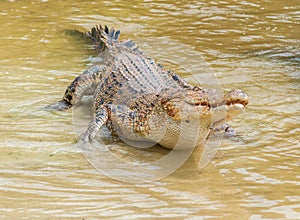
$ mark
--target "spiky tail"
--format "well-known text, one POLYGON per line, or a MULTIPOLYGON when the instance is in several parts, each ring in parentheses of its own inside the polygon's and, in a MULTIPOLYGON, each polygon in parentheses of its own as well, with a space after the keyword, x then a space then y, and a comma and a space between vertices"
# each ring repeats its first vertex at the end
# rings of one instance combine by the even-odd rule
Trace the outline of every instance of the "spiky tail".
POLYGON ((113 28, 109 29, 106 25, 104 27, 100 25, 95 25, 90 31, 86 32, 86 36, 90 39, 91 39, 94 44, 95 44, 96 48, 100 50, 101 51, 113 45, 114 43, 114 42, 118 41, 119 35, 120 35, 120 31, 119 30, 115 31, 113 28))

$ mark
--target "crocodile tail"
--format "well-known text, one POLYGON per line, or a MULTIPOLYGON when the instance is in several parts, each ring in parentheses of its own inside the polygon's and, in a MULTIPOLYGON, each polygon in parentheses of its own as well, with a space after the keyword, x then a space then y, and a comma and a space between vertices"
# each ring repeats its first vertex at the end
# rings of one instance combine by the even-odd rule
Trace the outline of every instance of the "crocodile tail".
POLYGON ((119 35, 120 35, 120 31, 119 30, 115 31, 113 28, 109 29, 106 25, 104 27, 100 25, 95 25, 90 31, 86 32, 86 36, 90 39, 91 39, 94 44, 95 44, 96 48, 100 50, 101 51, 105 49, 113 46, 114 42, 118 41, 119 35))

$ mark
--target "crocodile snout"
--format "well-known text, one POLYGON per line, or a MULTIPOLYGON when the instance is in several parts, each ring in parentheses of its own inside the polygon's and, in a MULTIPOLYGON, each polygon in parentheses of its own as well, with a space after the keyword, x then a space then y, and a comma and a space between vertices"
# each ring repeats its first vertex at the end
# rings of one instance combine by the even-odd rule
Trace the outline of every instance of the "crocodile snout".
POLYGON ((232 90, 225 95, 224 98, 226 102, 226 121, 228 121, 235 117, 243 112, 244 112, 246 106, 249 102, 249 97, 246 93, 241 90, 232 90))
POLYGON ((241 90, 233 90, 229 92, 224 96, 225 102, 226 100, 226 105, 241 104, 245 107, 249 102, 249 97, 246 93, 241 90))

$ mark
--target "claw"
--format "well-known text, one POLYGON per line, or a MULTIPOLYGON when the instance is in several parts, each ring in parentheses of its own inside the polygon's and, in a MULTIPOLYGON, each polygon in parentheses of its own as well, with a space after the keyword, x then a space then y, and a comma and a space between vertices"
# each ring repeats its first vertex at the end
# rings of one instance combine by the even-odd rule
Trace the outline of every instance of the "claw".
POLYGON ((93 137, 89 134, 87 132, 81 135, 79 140, 78 143, 81 149, 85 151, 86 152, 92 152, 96 150, 98 151, 102 151, 104 152, 108 151, 108 149, 104 144, 97 141, 95 137, 93 137))
POLYGON ((91 143, 95 142, 95 137, 93 137, 87 132, 86 132, 80 136, 80 140, 85 143, 91 143))
POLYGON ((53 110, 62 111, 67 110, 71 108, 71 105, 70 105, 63 100, 59 100, 61 101, 58 101, 49 105, 48 105, 44 108, 47 110, 53 110))
POLYGON ((231 137, 236 136, 236 134, 234 130, 231 126, 226 123, 218 127, 212 129, 211 131, 211 135, 215 135, 220 134, 224 135, 224 137, 231 137))

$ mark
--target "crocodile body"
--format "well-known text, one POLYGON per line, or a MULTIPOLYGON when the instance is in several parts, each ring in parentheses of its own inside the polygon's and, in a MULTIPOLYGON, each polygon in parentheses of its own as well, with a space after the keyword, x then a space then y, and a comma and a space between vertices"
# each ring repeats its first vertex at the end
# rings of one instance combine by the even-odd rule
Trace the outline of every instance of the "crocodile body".
POLYGON ((86 70, 76 78, 67 88, 62 100, 49 106, 53 108, 63 110, 79 104, 83 95, 94 93, 93 118, 85 133, 80 137, 85 142, 94 142, 97 134, 102 126, 106 126, 120 137, 127 140, 153 142, 170 149, 183 149, 199 145, 208 135, 213 128, 220 126, 244 110, 248 102, 248 96, 240 90, 233 90, 221 98, 214 89, 206 89, 188 84, 183 78, 158 64, 154 60, 143 55, 142 51, 130 40, 119 41, 120 32, 98 25, 85 34, 92 40, 99 52, 102 62, 86 70))

